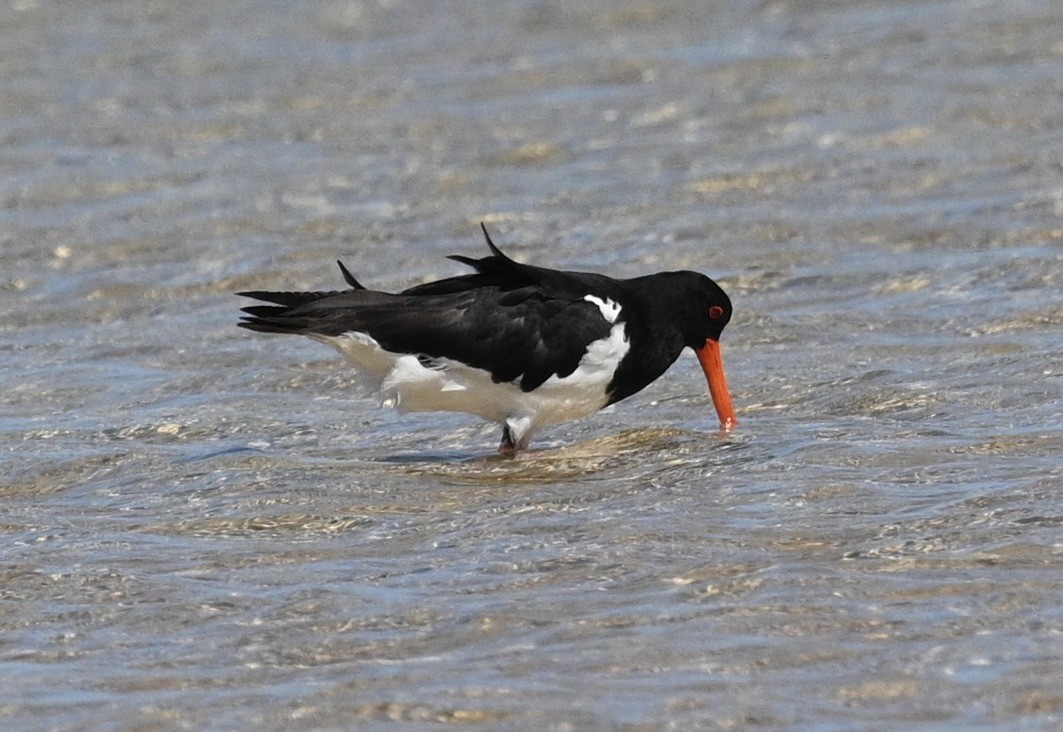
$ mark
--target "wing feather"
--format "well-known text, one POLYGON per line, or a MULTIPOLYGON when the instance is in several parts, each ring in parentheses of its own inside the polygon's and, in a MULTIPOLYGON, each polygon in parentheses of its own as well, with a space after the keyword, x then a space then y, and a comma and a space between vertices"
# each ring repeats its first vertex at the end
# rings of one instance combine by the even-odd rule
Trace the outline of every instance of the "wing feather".
MULTIPOLYGON (((506 291, 494 286, 439 295, 388 294, 361 289, 332 294, 290 306, 249 306, 242 326, 253 330, 331 336, 354 332, 367 334, 390 352, 455 360, 489 372, 495 382, 519 381, 522 390, 531 391, 555 374, 563 378, 576 370, 590 343, 608 336, 611 327, 594 304, 578 298, 546 295, 533 288, 506 291)), ((277 303, 277 298, 259 296, 273 293, 254 293, 259 299, 277 303)))

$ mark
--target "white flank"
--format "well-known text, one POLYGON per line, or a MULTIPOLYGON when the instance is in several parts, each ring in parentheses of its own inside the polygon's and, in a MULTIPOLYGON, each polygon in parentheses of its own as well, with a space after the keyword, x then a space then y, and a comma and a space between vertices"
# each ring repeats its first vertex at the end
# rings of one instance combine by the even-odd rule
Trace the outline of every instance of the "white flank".
MULTIPOLYGON (((434 411, 454 411, 473 414, 509 427, 514 440, 523 447, 538 428, 589 415, 604 406, 607 400, 606 389, 617 367, 630 348, 623 322, 612 327, 608 336, 590 344, 574 372, 562 378, 553 375, 531 393, 520 391, 519 382, 495 383, 488 372, 452 360, 440 358, 429 368, 412 355, 387 352, 368 334, 353 332, 338 336, 316 336, 315 339, 334 347, 354 366, 372 378, 380 393, 382 406, 391 406, 403 412, 434 411)), ((607 320, 614 321, 620 309, 614 302, 587 298, 599 306, 607 320)))

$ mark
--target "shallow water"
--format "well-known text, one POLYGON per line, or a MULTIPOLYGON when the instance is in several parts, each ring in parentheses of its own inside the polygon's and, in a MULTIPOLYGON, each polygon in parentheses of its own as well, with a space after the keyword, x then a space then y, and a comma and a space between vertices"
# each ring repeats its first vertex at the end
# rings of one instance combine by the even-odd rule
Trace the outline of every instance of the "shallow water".
POLYGON ((18 0, 0 20, 0 262, 1 544, 0 721, 15 729, 460 727, 550 729, 815 728, 1052 729, 1063 723, 1063 399, 1063 16, 1056 0, 927 2, 509 3, 66 3, 18 0), (741 426, 721 436, 694 358, 685 355, 661 381, 602 415, 547 430, 520 460, 492 458, 498 430, 457 415, 398 415, 381 409, 326 347, 236 330, 237 289, 338 288, 337 256, 372 287, 397 288, 460 270, 444 254, 480 254, 479 220, 513 256, 542 264, 630 276, 667 268, 697 268, 721 280, 736 304, 723 344, 741 426))

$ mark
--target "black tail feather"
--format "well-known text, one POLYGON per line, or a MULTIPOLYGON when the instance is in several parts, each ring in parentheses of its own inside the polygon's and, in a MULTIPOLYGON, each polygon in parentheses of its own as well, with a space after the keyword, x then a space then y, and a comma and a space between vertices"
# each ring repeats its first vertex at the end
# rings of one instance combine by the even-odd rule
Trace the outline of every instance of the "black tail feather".
POLYGON ((335 293, 315 292, 291 292, 269 291, 247 291, 235 293, 239 296, 272 303, 286 307, 293 307, 307 303, 335 293))
POLYGON ((239 324, 242 328, 269 333, 287 333, 309 335, 336 335, 359 327, 360 319, 359 314, 366 309, 373 310, 388 309, 395 295, 363 289, 338 292, 299 293, 279 292, 244 292, 239 294, 272 304, 253 304, 242 308, 243 318, 239 324))
POLYGON ((241 311, 255 318, 259 318, 282 317, 288 309, 284 307, 265 305, 260 306, 250 306, 242 308, 241 311))
POLYGON ((305 323, 297 323, 284 319, 245 318, 236 324, 240 327, 257 332, 270 333, 295 334, 303 333, 306 330, 305 323))
MULTIPOLYGON (((244 315, 238 325, 243 328, 258 332, 275 333, 302 333, 308 329, 309 323, 306 318, 290 317, 290 307, 283 305, 256 305, 242 308, 244 315)), ((276 298, 259 297, 258 299, 275 302, 276 298)), ((265 295, 291 294, 289 293, 257 293, 265 295)), ((251 293, 239 293, 244 296, 251 293)))
MULTIPOLYGON (((269 291, 245 291, 236 293, 239 296, 276 304, 289 308, 305 304, 339 293, 335 291, 321 292, 269 291)), ((354 290, 367 290, 340 261, 336 260, 346 283, 354 290)))
POLYGON ((310 292, 290 292, 249 291, 236 293, 240 296, 247 297, 269 303, 276 303, 272 305, 252 305, 240 309, 245 314, 238 325, 243 328, 258 332, 300 334, 314 331, 311 319, 292 315, 292 310, 338 293, 310 292))

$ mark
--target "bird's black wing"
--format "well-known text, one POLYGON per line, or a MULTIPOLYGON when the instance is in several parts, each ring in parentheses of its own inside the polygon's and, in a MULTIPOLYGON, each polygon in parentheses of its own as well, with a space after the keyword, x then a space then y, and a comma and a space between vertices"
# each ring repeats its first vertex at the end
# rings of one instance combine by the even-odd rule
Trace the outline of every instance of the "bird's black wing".
POLYGON ((277 304, 244 307, 246 315, 240 325, 250 330, 336 337, 351 332, 368 334, 387 351, 457 361, 488 371, 495 382, 519 381, 521 390, 531 391, 552 376, 566 377, 577 368, 590 343, 608 336, 612 327, 595 304, 570 294, 549 294, 534 285, 504 290, 496 285, 439 294, 409 293, 389 294, 362 289, 336 293, 286 293, 254 292, 241 294, 277 304))
POLYGON ((515 262, 498 249, 481 224, 491 255, 478 259, 457 255, 450 258, 472 267, 476 272, 419 285, 396 294, 366 290, 340 262, 341 271, 351 290, 340 292, 282 292, 256 291, 237 294, 273 304, 244 307, 245 318, 238 325, 255 331, 325 336, 336 336, 352 332, 368 334, 387 351, 454 360, 488 371, 496 382, 518 381, 523 391, 533 390, 555 374, 562 378, 574 372, 592 342, 609 336, 611 326, 597 305, 584 299, 588 292, 597 292, 606 297, 614 294, 616 282, 597 274, 559 271, 515 262))

